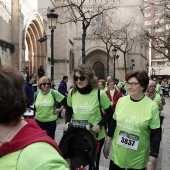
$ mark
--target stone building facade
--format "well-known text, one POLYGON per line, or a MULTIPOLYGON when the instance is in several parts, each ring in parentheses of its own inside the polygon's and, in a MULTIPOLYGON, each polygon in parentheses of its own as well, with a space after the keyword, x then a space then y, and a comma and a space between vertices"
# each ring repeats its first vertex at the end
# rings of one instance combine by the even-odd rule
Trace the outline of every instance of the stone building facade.
MULTIPOLYGON (((55 9, 55 12, 59 15, 57 27, 54 31, 54 77, 57 81, 61 80, 64 75, 71 77, 71 72, 73 68, 82 63, 81 53, 82 45, 82 23, 80 22, 75 23, 69 22, 66 24, 60 24, 72 15, 74 15, 74 11, 68 11, 66 14, 63 8, 56 8, 63 3, 67 3, 70 1, 56 0, 11 0, 0 0, 0 11, 1 9, 0 18, 1 27, 0 36, 0 65, 12 65, 21 70, 28 66, 30 74, 34 72, 36 73, 40 65, 44 66, 47 75, 50 76, 50 72, 51 64, 50 66, 51 50, 50 38, 51 33, 47 23, 47 14, 50 9, 55 9), (48 37, 47 41, 40 43, 37 40, 45 35, 48 37)), ((134 41, 132 49, 125 54, 127 71, 131 70, 132 63, 131 61, 133 58, 135 66, 132 69, 146 69, 147 57, 147 51, 140 40, 139 36, 142 32, 140 31, 143 26, 143 16, 140 9, 143 4, 143 0, 128 0, 128 2, 121 0, 111 1, 115 9, 108 12, 113 23, 112 27, 116 26, 118 30, 129 23, 128 34, 134 41), (135 37, 139 37, 136 40, 135 37)), ((91 34, 93 29, 91 24, 87 29, 86 46, 85 52, 86 54, 86 64, 91 65, 99 78, 107 78, 107 51, 104 43, 100 40, 94 39, 91 34)), ((124 56, 122 52, 118 51, 119 58, 115 60, 116 70, 116 77, 123 81, 125 76, 124 63, 124 56)), ((93 10, 97 2, 103 2, 105 1, 87 0, 84 5, 93 10)), ((109 75, 113 76, 113 63, 112 54, 110 50, 109 57, 109 75)), ((126 46, 130 46, 129 42, 126 41, 122 46, 125 50, 126 46)), ((78 3, 80 1, 71 0, 78 3)))

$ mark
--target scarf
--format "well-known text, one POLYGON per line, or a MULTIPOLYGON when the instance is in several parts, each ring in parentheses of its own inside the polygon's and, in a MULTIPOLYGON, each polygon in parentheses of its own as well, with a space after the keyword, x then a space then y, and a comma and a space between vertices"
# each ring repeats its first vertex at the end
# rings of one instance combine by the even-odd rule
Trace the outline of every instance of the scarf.
POLYGON ((152 100, 155 98, 156 94, 156 89, 152 94, 147 92, 146 91, 146 96, 150 98, 152 100))
POLYGON ((45 95, 49 93, 50 90, 49 90, 45 92, 44 92, 41 90, 40 89, 41 94, 45 95))
POLYGON ((83 88, 79 88, 77 87, 78 92, 82 94, 88 94, 94 89, 90 86, 92 85, 89 85, 83 88))

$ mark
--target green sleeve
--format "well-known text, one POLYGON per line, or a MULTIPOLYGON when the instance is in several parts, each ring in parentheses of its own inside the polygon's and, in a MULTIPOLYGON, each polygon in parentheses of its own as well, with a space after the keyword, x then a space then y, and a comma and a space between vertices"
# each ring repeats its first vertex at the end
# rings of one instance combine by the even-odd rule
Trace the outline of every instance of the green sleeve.
POLYGON ((67 105, 70 107, 72 107, 72 92, 73 94, 72 90, 71 88, 68 94, 67 101, 67 105))
POLYGON ((160 128, 160 121, 159 114, 158 105, 157 107, 156 103, 154 103, 152 111, 152 117, 150 123, 150 127, 151 129, 155 129, 160 128))
POLYGON ((100 90, 100 100, 101 108, 105 109, 104 110, 109 108, 110 106, 110 101, 108 97, 104 91, 102 90, 100 90))
POLYGON ((54 90, 55 98, 58 103, 59 103, 63 100, 65 96, 58 92, 59 91, 54 90))

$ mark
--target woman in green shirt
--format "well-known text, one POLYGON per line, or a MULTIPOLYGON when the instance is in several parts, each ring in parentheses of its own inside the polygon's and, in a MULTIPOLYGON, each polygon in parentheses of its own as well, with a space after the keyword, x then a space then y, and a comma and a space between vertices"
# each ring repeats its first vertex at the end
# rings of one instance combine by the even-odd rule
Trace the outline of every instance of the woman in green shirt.
POLYGON ((110 101, 107 96, 103 90, 100 90, 100 102, 99 106, 98 93, 98 80, 92 68, 86 65, 81 65, 74 69, 73 74, 73 88, 69 92, 67 100, 67 104, 68 106, 66 110, 66 120, 65 131, 68 127, 68 125, 71 120, 73 113, 74 115, 74 119, 77 120, 88 120, 89 125, 92 125, 92 128, 90 128, 91 133, 95 136, 97 136, 94 134, 98 134, 98 137, 100 145, 100 149, 97 155, 97 162, 96 164, 97 170, 99 169, 100 152, 104 142, 105 135, 105 131, 103 125, 105 125, 111 117, 112 113, 112 108, 110 102, 110 101), (100 111, 100 106, 101 104, 101 108, 107 113, 103 117, 100 111))
POLYGON ((55 106, 56 102, 60 103, 61 101, 62 103, 62 105, 66 106, 66 98, 62 94, 55 90, 51 89, 51 82, 49 78, 45 76, 44 76, 40 78, 38 84, 39 91, 35 93, 35 102, 34 100, 36 110, 35 115, 35 119, 38 124, 41 128, 42 130, 46 130, 48 135, 53 139, 55 139, 55 135, 56 125, 57 114, 55 112, 56 107, 55 106))
POLYGON ((145 94, 149 81, 149 78, 145 70, 137 70, 127 74, 126 76, 128 95, 119 99, 114 113, 113 118, 108 131, 103 150, 105 158, 108 158, 110 149, 109 146, 112 141, 112 146, 110 160, 111 158, 109 170, 123 170, 127 169, 144 170, 155 170, 155 167, 159 151, 160 142, 161 138, 160 124, 159 113, 158 107, 156 103, 148 98, 145 94))

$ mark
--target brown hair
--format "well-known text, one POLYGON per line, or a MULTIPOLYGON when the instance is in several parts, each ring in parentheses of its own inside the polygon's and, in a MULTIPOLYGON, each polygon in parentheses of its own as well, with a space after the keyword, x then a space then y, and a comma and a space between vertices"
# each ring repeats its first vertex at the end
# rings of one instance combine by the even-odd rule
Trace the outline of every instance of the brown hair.
POLYGON ((80 75, 84 76, 88 79, 89 83, 92 88, 98 88, 98 80, 93 70, 90 66, 86 65, 80 65, 76 68, 74 68, 73 73, 73 92, 76 92, 77 88, 76 81, 74 79, 75 73, 78 72, 79 72, 80 75))
POLYGON ((50 84, 50 88, 51 86, 51 80, 46 76, 44 76, 40 78, 38 82, 38 88, 41 89, 41 87, 42 83, 46 83, 48 80, 50 84))
POLYGON ((18 69, 11 67, 0 67, 0 123, 5 124, 11 123, 13 121, 18 121, 22 118, 21 117, 26 110, 26 98, 24 90, 24 80, 22 75, 18 69))
POLYGON ((105 88, 106 84, 106 81, 104 79, 100 79, 97 81, 102 83, 102 87, 103 85, 105 88))
POLYGON ((115 81, 113 80, 109 80, 111 81, 107 84, 110 85, 110 83, 114 83, 115 85, 115 81))
POLYGON ((126 74, 126 79, 125 79, 127 83, 129 79, 133 77, 137 79, 140 85, 144 88, 143 91, 144 92, 145 92, 149 83, 149 78, 147 72, 144 70, 137 70, 133 71, 129 73, 126 74))

